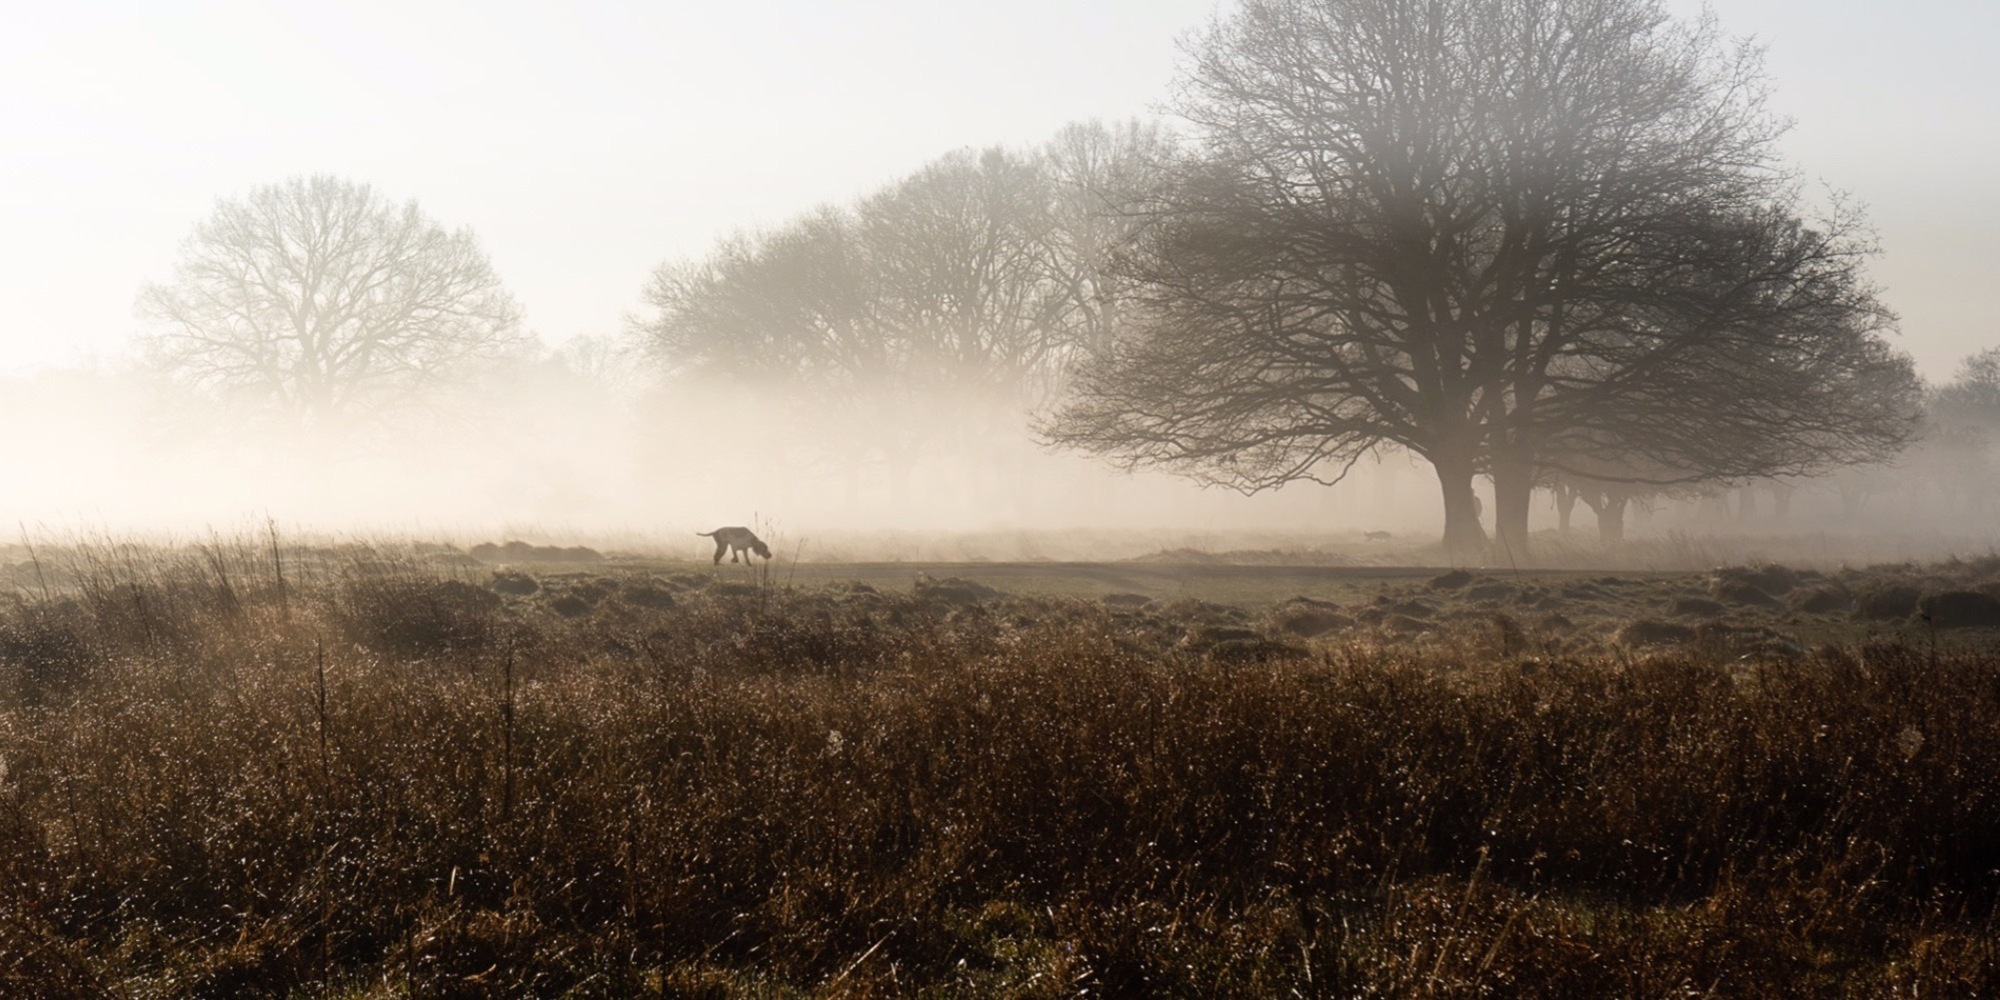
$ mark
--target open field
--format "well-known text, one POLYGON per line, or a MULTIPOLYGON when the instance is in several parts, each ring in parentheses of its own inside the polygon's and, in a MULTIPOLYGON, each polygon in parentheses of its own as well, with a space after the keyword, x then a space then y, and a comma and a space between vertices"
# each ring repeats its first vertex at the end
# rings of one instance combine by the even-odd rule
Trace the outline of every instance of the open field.
POLYGON ((1818 572, 1765 565, 1708 573, 1444 573, 1435 569, 1170 563, 774 564, 768 571, 619 557, 488 564, 436 545, 273 547, 252 540, 168 549, 104 545, 16 556, 0 632, 0 994, 46 996, 1663 996, 1989 996, 2000 988, 2000 558, 1818 572))

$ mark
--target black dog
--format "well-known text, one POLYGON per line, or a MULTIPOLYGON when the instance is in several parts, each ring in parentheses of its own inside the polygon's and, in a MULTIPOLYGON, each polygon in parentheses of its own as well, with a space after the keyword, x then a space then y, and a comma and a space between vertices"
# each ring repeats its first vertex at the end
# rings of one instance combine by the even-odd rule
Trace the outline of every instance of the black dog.
POLYGON ((747 528, 738 526, 717 528, 714 532, 696 533, 700 537, 712 537, 716 544, 714 563, 718 566, 725 551, 729 552, 732 563, 739 561, 738 553, 750 551, 767 560, 773 556, 769 547, 747 528))

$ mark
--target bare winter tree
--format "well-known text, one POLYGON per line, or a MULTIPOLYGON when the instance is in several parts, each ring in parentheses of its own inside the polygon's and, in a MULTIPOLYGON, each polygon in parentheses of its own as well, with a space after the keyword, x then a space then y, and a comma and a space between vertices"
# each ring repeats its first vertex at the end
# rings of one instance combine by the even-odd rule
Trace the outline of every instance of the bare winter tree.
POLYGON ((656 314, 634 322, 634 333, 657 364, 671 374, 721 378, 752 385, 779 384, 793 388, 839 384, 886 364, 886 346, 874 316, 872 291, 853 219, 844 211, 824 207, 772 231, 729 238, 701 261, 669 263, 657 269, 643 296, 656 314))
POLYGON ((257 189, 241 200, 223 200, 186 242, 172 283, 147 287, 139 296, 139 312, 156 325, 146 344, 153 364, 185 385, 311 426, 393 412, 463 381, 472 371, 521 348, 517 309, 469 230, 447 231, 422 213, 414 202, 393 205, 367 185, 316 175, 257 189))
MULTIPOLYGON (((700 261, 671 263, 658 268, 643 295, 654 313, 634 320, 632 333, 655 365, 669 378, 726 383, 756 395, 765 414, 798 429, 839 425, 856 430, 831 443, 831 457, 852 475, 869 454, 879 454, 892 469, 907 466, 907 455, 926 423, 888 420, 911 389, 909 380, 896 380, 904 351, 882 319, 880 296, 859 227, 849 211, 826 206, 770 231, 733 236, 700 261)), ((807 463, 829 456, 819 435, 784 434, 791 463, 807 463)))
POLYGON ((1961 359, 1959 367, 1952 380, 1937 387, 1929 394, 1928 409, 1935 420, 1974 427, 1988 433, 2000 433, 2000 347, 1993 347, 1961 359))
POLYGON ((1929 467, 1929 474, 1911 478, 1926 478, 1945 495, 1946 506, 1974 516, 1983 516, 2000 484, 2000 388, 2000 346, 1964 357, 1953 378, 1928 392, 1926 429, 1916 459, 1929 467))
POLYGON ((1060 304, 1043 282, 1048 190, 1032 159, 996 147, 980 152, 962 151, 946 155, 856 206, 883 327, 891 333, 903 379, 960 396, 1010 401, 1042 378, 1063 343, 1052 319, 1060 304))
POLYGON ((1119 306, 1127 294, 1127 281, 1113 261, 1146 223, 1145 208, 1161 184, 1173 155, 1169 137, 1157 124, 1137 122, 1109 125, 1095 121, 1068 125, 1040 150, 1039 163, 1049 192, 1045 264, 1057 307, 1064 348, 1059 367, 1064 378, 1082 353, 1105 347, 1118 327, 1119 306))
POLYGON ((1300 480, 1336 482, 1359 457, 1387 444, 1408 448, 1434 465, 1444 499, 1446 547, 1460 559, 1482 556, 1486 540, 1470 483, 1477 473, 1493 475, 1500 540, 1523 556, 1530 494, 1538 478, 1567 464, 1673 470, 1694 479, 1806 471, 1895 449, 1909 432, 1914 376, 1879 336, 1891 323, 1860 271, 1873 246, 1852 213, 1810 223, 1772 148, 1783 128, 1765 113, 1758 53, 1725 45, 1711 24, 1680 25, 1654 0, 1247 0, 1195 42, 1177 107, 1206 145, 1157 204, 1155 221, 1125 260, 1135 292, 1124 311, 1126 336, 1089 365, 1046 436, 1054 442, 1252 492, 1300 480))
MULTIPOLYGON (((635 331, 665 370, 777 389, 802 423, 824 427, 831 419, 870 430, 848 438, 886 465, 898 498, 918 454, 938 444, 967 454, 983 452, 990 438, 1019 430, 1024 414, 1052 400, 1071 365, 1114 316, 1117 287, 1105 264, 1133 224, 1113 207, 1153 175, 1163 143, 1150 127, 1085 124, 1069 127, 1044 148, 1024 153, 1001 148, 949 153, 845 208, 822 208, 775 229, 731 238, 699 263, 662 266, 645 293, 654 314, 635 323, 635 331)), ((844 453, 839 464, 851 470, 864 456, 844 453)))

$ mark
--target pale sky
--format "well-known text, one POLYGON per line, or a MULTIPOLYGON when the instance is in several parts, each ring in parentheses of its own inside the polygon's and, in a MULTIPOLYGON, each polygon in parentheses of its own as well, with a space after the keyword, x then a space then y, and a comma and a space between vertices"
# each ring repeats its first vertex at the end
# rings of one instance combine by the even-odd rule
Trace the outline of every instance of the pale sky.
MULTIPOLYGON (((1069 120, 1147 116, 1166 95, 1180 36, 1207 21, 1213 0, 866 0, 611 3, 317 2, 55 3, 0 0, 0 372, 23 372, 121 354, 137 326, 131 303, 144 282, 168 278, 181 241, 217 200, 295 175, 328 172, 371 184, 396 201, 414 197, 435 220, 476 231, 535 331, 550 341, 620 330, 651 270, 664 260, 699 255, 718 237, 862 194, 955 147, 1039 142, 1069 120)), ((1785 149, 1801 171, 1864 202, 1885 244, 1875 275, 1904 320, 1902 342, 1929 376, 1946 375, 1960 356, 2000 343, 1988 299, 2000 278, 2000 53, 2000 3, 1965 0, 1713 0, 1724 28, 1765 42, 1779 109, 1798 121, 1785 149)))

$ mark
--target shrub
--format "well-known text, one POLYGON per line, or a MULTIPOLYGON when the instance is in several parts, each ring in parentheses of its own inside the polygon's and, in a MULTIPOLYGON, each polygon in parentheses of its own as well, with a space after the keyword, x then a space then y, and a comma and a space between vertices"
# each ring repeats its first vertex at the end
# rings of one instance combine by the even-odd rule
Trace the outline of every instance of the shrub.
POLYGON ((50 604, 18 606, 13 613, 0 620, 0 674, 13 697, 26 704, 38 704, 48 695, 69 689, 85 680, 102 657, 83 609, 72 601, 61 601, 50 604))
POLYGON ((489 590, 460 580, 399 576, 351 576, 333 601, 333 617, 352 640, 382 654, 423 658, 483 650, 496 644, 501 636, 500 597, 489 590))
POLYGON ((604 561, 604 556, 596 550, 582 546, 566 547, 537 545, 511 539, 502 545, 482 543, 473 546, 468 553, 473 559, 486 563, 599 563, 604 561))
POLYGON ((553 598, 549 603, 549 608, 565 618, 573 618, 588 614, 593 610, 594 605, 583 597, 575 593, 567 593, 553 598))
POLYGON ((1728 567, 1717 571, 1715 577, 1718 584, 1724 583, 1749 586, 1768 596, 1787 594, 1798 585, 1802 577, 1799 571, 1776 563, 1750 567, 1728 567))
POLYGON ((1697 635, 1696 630, 1688 626, 1654 619, 1639 619, 1621 626, 1613 633, 1612 640, 1617 645, 1629 647, 1640 647, 1683 644, 1695 642, 1697 635))
POLYGON ((665 610, 675 606, 676 600, 670 588, 650 580, 627 581, 619 592, 619 599, 634 606, 656 610, 665 610))
POLYGON ((529 574, 515 570, 502 570, 494 572, 489 588, 498 593, 511 596, 529 596, 540 590, 540 584, 529 574))
POLYGON ((1790 598, 1790 606, 1797 611, 1813 614, 1825 614, 1849 611, 1853 606, 1853 597, 1845 588, 1838 586, 1821 586, 1794 592, 1790 598))
POLYGON ((1412 615, 1392 611, 1384 616, 1380 623, 1380 627, 1391 632, 1406 635, 1416 635, 1435 630, 1438 626, 1430 620, 1412 615))
POLYGON ((1861 621, 1887 621, 1907 618, 1914 612, 1922 594, 1916 587, 1902 584, 1874 585, 1860 591, 1854 599, 1851 618, 1861 621))
POLYGON ((1938 628, 2000 627, 2000 597, 1976 591, 1945 591, 1925 594, 1917 603, 1916 612, 1938 628))
POLYGON ((1722 614, 1726 609, 1725 605, 1717 601, 1696 597, 1682 597, 1675 600, 1670 607, 1669 613, 1677 616, 1696 617, 1712 617, 1722 614))
POLYGON ((1774 608, 1780 606, 1780 602, 1769 593, 1746 580, 1725 577, 1716 579, 1711 588, 1711 594, 1717 600, 1727 604, 1744 605, 1763 608, 1774 608))
POLYGON ((1277 631, 1303 638, 1309 638, 1353 625, 1352 620, 1343 614, 1337 604, 1298 596, 1278 606, 1271 613, 1271 624, 1277 631))
POLYGON ((1195 652, 1203 652, 1219 644, 1228 642, 1243 643, 1254 643, 1262 638, 1259 633, 1251 629, 1227 625, 1205 624, 1188 629, 1177 644, 1178 649, 1195 652))
POLYGON ((914 592, 919 601, 929 604, 947 606, 970 605, 1000 597, 1000 592, 986 585, 956 577, 935 578, 919 573, 914 585, 914 592))

